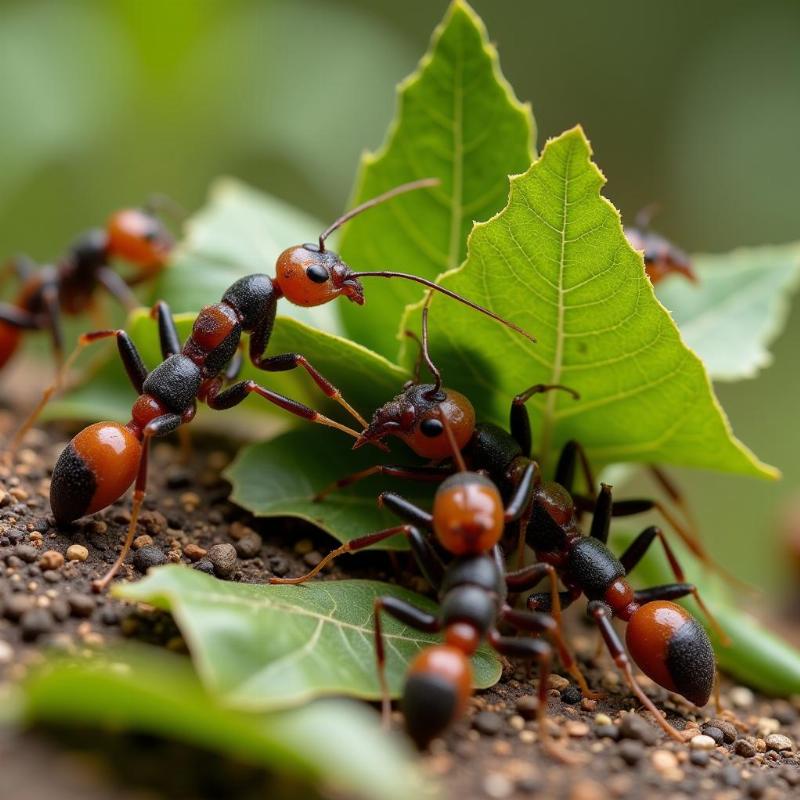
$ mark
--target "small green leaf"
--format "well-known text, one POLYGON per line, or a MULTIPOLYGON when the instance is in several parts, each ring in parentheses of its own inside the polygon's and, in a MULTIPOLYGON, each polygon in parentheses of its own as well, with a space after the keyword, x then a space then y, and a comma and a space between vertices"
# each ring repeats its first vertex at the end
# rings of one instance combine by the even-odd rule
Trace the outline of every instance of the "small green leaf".
MULTIPOLYGON (((691 599, 681 601, 705 627, 712 639, 720 668, 736 679, 770 695, 788 695, 800 693, 800 652, 766 628, 764 622, 737 607, 718 577, 706 571, 679 541, 672 545, 686 574, 687 580, 696 584, 701 589, 701 596, 731 640, 730 646, 724 647, 695 602, 691 599)), ((673 582, 675 578, 662 551, 655 545, 637 566, 631 577, 638 587, 653 586, 673 582)), ((615 552, 620 552, 635 538, 633 533, 621 532, 614 534, 615 552)), ((747 597, 740 592, 737 598, 747 597)))
MULTIPOLYGON (((676 326, 656 299, 640 259, 624 238, 617 210, 599 193, 605 179, 591 160, 591 150, 582 130, 578 127, 549 142, 539 160, 525 174, 512 179, 509 205, 490 222, 476 225, 470 237, 468 259, 460 269, 442 279, 442 284, 483 304, 539 337, 536 345, 456 304, 441 310, 435 298, 430 319, 434 359, 443 367, 445 381, 474 400, 479 416, 505 425, 511 397, 533 383, 563 383, 580 392, 579 402, 559 391, 533 398, 528 404, 540 444, 541 461, 551 464, 556 451, 570 438, 581 441, 596 464, 630 461, 668 463, 773 477, 777 472, 761 463, 734 436, 712 391, 701 361, 682 343, 676 326)), ((416 316, 405 320, 403 327, 419 330, 416 316)))
MULTIPOLYGON (((341 542, 401 523, 397 516, 377 507, 378 492, 386 488, 385 479, 371 478, 331 494, 323 502, 313 502, 315 494, 341 478, 378 463, 389 463, 389 459, 370 446, 354 452, 339 433, 314 431, 307 426, 282 435, 272 440, 244 447, 224 475, 233 485, 232 500, 256 515, 264 517, 285 516, 298 517, 318 526, 341 542)), ((429 509, 433 492, 420 483, 398 480, 399 490, 409 499, 429 509)), ((375 549, 407 549, 407 543, 404 537, 392 537, 375 549)), ((402 459, 404 464, 415 462, 413 458, 402 459)))
MULTIPOLYGON (((117 596, 146 603, 171 611, 188 644, 201 679, 209 690, 222 697, 226 704, 249 710, 264 710, 292 706, 323 695, 341 694, 368 699, 380 698, 373 641, 373 600, 381 594, 403 598, 428 611, 436 608, 431 601, 399 587, 378 582, 353 580, 311 582, 300 586, 277 585, 273 586, 223 582, 184 567, 168 566, 153 571, 141 582, 120 585, 114 590, 117 596)), ((439 641, 437 637, 414 630, 386 616, 384 630, 387 646, 387 676, 393 697, 400 693, 407 664, 423 647, 439 641)), ((501 677, 498 658, 484 647, 474 657, 475 683, 480 689, 492 685, 501 677)))
MULTIPOLYGON (((527 169, 533 156, 534 125, 530 107, 519 102, 500 71, 497 54, 482 22, 466 2, 454 1, 433 35, 430 47, 416 71, 400 85, 396 117, 380 152, 364 155, 355 201, 360 202, 402 183, 426 177, 439 177, 443 183, 433 190, 411 192, 369 212, 349 223, 342 237, 341 254, 357 270, 391 269, 410 272, 432 279, 462 262, 467 238, 474 219, 486 220, 503 207, 507 191, 507 175, 527 169)), ((405 304, 421 297, 420 288, 410 283, 367 278, 365 308, 340 308, 348 332, 359 341, 391 358, 397 353, 396 325, 405 304)))
POLYGON ((797 287, 800 276, 800 243, 780 246, 743 248, 724 254, 694 256, 693 260, 699 280, 698 286, 682 280, 669 280, 659 285, 657 291, 658 298, 671 313, 680 330, 685 343, 700 356, 711 378, 716 381, 733 381, 753 377, 772 362, 768 346, 778 335, 786 323, 789 309, 788 297, 797 287))
POLYGON ((80 659, 56 659, 35 670, 24 683, 23 714, 27 722, 72 726, 90 726, 117 731, 121 729, 157 735, 194 745, 286 775, 316 788, 383 800, 404 800, 423 787, 408 747, 399 738, 381 731, 377 713, 353 701, 326 699, 298 709, 267 714, 249 714, 224 707, 201 687, 187 660, 152 647, 137 646, 80 659))

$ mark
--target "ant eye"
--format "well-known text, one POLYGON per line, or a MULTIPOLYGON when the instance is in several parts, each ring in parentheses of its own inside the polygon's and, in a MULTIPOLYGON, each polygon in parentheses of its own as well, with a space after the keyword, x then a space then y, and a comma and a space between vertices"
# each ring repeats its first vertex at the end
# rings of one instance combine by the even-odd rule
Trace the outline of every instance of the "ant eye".
POLYGON ((312 281, 319 284, 326 282, 329 278, 329 274, 326 268, 316 264, 309 267, 306 271, 307 277, 312 281))
POLYGON ((441 434, 443 430, 443 424, 439 419, 433 418, 429 418, 422 421, 420 425, 420 432, 427 437, 433 438, 441 434))

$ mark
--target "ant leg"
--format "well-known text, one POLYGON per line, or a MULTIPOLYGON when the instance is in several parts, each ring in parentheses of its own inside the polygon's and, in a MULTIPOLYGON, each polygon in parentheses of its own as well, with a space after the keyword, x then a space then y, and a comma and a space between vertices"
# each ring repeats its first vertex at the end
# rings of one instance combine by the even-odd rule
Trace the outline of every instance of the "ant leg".
POLYGON ((146 489, 149 446, 150 439, 155 436, 164 435, 176 429, 182 422, 181 416, 176 414, 167 414, 156 418, 146 425, 143 432, 142 447, 137 475, 135 482, 131 511, 131 516, 126 537, 119 555, 115 562, 102 578, 92 583, 92 590, 96 593, 100 593, 105 590, 124 562, 127 556, 136 533, 138 518, 142 505, 146 489))
POLYGON ((414 466, 392 465, 375 465, 338 479, 325 487, 314 496, 314 500, 318 502, 340 489, 350 486, 374 475, 385 475, 405 479, 432 482, 439 482, 451 475, 453 470, 451 466, 414 466))
POLYGON ((99 282, 110 295, 119 302, 122 307, 128 312, 133 311, 141 305, 138 299, 129 286, 117 272, 108 267, 101 267, 97 273, 97 278, 99 282))
POLYGON ((540 480, 538 464, 534 461, 530 461, 526 466, 504 511, 504 520, 506 524, 519 520, 531 506, 535 486, 540 480))
POLYGON ((151 319, 157 319, 158 323, 159 339, 162 356, 165 360, 171 356, 181 352, 181 346, 178 332, 168 304, 162 300, 158 300, 151 309, 150 313, 151 319))
POLYGON ((378 498, 377 503, 380 508, 386 507, 398 517, 405 519, 413 525, 429 530, 433 530, 433 518, 432 514, 419 507, 399 494, 392 492, 382 492, 378 498))
POLYGON ((14 435, 5 453, 5 461, 9 463, 25 435, 33 425, 52 397, 62 386, 64 376, 85 347, 97 341, 112 337, 116 337, 119 354, 129 378, 137 393, 141 394, 144 381, 147 376, 147 371, 134 344, 126 332, 120 329, 89 332, 81 335, 75 348, 68 358, 63 362, 53 383, 45 389, 39 402, 14 435))
POLYGON ((664 717, 652 701, 643 691, 634 678, 629 659, 613 626, 609 609, 603 602, 594 600, 589 602, 587 608, 589 615, 593 618, 599 629, 605 644, 617 667, 622 673, 631 691, 648 711, 652 714, 659 725, 669 736, 677 741, 683 741, 680 734, 664 717))
POLYGON ((510 431, 513 438, 517 441, 521 448, 524 456, 530 457, 532 450, 532 436, 529 415, 525 404, 533 395, 555 390, 560 390, 569 393, 577 400, 580 396, 572 389, 559 384, 535 384, 517 395, 513 398, 510 411, 510 431))
POLYGON ((694 536, 699 538, 699 526, 697 522, 692 509, 680 488, 675 482, 661 467, 652 464, 648 466, 648 471, 651 477, 666 494, 674 505, 679 509, 688 523, 689 528, 694 536))
POLYGON ((385 652, 381 620, 381 612, 386 612, 401 622, 423 632, 435 633, 441 629, 441 621, 435 616, 420 610, 408 602, 394 597, 385 596, 374 598, 374 631, 376 662, 380 687, 382 695, 382 719, 384 728, 388 730, 391 708, 391 701, 389 689, 385 673, 385 652))
POLYGON ((354 409, 349 405, 343 397, 340 390, 324 377, 303 355, 296 353, 288 353, 272 356, 265 356, 264 354, 272 329, 271 319, 251 334, 249 345, 249 356, 251 361, 256 368, 270 372, 288 371, 300 367, 304 369, 324 394, 342 406, 364 429, 368 427, 366 420, 354 409))
POLYGON ((562 448, 555 474, 555 482, 561 484, 568 492, 573 493, 576 466, 579 461, 580 466, 588 492, 592 495, 596 493, 596 484, 594 474, 583 446, 575 440, 569 440, 562 448))
POLYGON ((679 562, 661 529, 656 526, 650 526, 640 533, 631 543, 619 559, 627 573, 631 572, 640 561, 657 537, 660 541, 677 583, 636 592, 636 602, 660 599, 676 599, 691 594, 724 646, 730 646, 730 639, 702 599, 696 586, 685 582, 685 575, 679 562))
POLYGON ((63 333, 60 318, 60 305, 58 289, 58 285, 55 282, 46 284, 42 291, 42 300, 45 312, 47 322, 46 326, 49 330, 51 337, 54 355, 57 367, 57 374, 59 374, 63 363, 63 333))
POLYGON ((41 316, 32 314, 24 309, 20 308, 9 303, 0 302, 0 322, 21 330, 40 330, 44 327, 42 321, 41 316))
POLYGON ((241 348, 241 346, 235 353, 224 370, 223 376, 226 384, 230 384, 238 378, 243 364, 243 358, 241 348))
POLYGON ((36 272, 38 265, 33 259, 24 254, 18 254, 7 259, 0 267, 0 281, 4 281, 6 277, 13 273, 20 282, 24 282, 36 272))
POLYGON ((322 414, 299 402, 286 397, 263 387, 251 380, 237 382, 224 390, 220 391, 220 381, 211 386, 205 399, 209 407, 216 410, 225 410, 233 407, 245 400, 248 395, 254 393, 292 414, 312 422, 334 428, 350 435, 356 439, 360 438, 359 433, 352 429, 322 414))
POLYGON ((611 519, 613 515, 613 510, 612 487, 606 484, 601 484, 601 488, 594 505, 590 536, 606 544, 609 537, 611 519))
POLYGON ((558 588, 558 575, 553 565, 543 562, 538 562, 527 567, 505 574, 506 588, 513 593, 522 592, 535 586, 546 577, 550 579, 550 606, 548 610, 559 625, 561 624, 561 612, 562 608, 558 588))

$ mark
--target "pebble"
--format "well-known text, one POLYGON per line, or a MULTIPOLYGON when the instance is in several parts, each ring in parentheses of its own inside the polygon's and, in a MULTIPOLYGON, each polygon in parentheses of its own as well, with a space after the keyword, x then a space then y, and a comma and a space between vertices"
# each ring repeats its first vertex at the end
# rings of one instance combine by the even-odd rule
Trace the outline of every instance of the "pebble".
POLYGON ((66 553, 66 557, 68 561, 86 561, 89 555, 88 550, 85 546, 78 544, 73 544, 68 547, 66 553))
POLYGON ((757 722, 757 733, 763 737, 776 732, 780 729, 780 724, 778 720, 770 717, 760 717, 757 722))
POLYGON ((195 543, 190 543, 184 546, 183 551, 184 555, 191 561, 196 562, 200 560, 206 556, 208 551, 206 549, 195 543))
POLYGON ((135 552, 133 559, 134 566, 138 572, 145 574, 150 568, 167 563, 167 558, 163 552, 157 546, 148 546, 140 549, 135 552))
POLYGON ((641 742, 633 740, 625 740, 620 743, 618 750, 620 756, 627 765, 632 766, 638 763, 644 754, 644 748, 641 742))
POLYGON ((767 736, 765 741, 767 749, 780 752, 791 751, 794 749, 792 740, 788 737, 781 734, 774 733, 767 736))
MULTIPOLYGON (((704 734, 700 734, 692 737, 690 741, 690 747, 695 750, 706 751, 712 751, 716 746, 716 742, 711 736, 704 734)), ((721 731, 720 733, 720 739, 721 737, 721 731)))
POLYGON ((651 760, 655 769, 661 773, 671 772, 678 768, 678 760, 674 753, 670 751, 662 749, 657 749, 652 752, 651 760))
POLYGON ((788 766, 784 766, 778 769, 778 775, 792 787, 799 785, 800 783, 800 770, 794 767, 788 766))
POLYGON ((132 546, 134 550, 139 550, 145 547, 149 547, 153 546, 154 542, 153 538, 147 534, 143 534, 136 537, 133 541, 132 546))
POLYGON ((67 595, 66 600, 73 616, 80 618, 86 618, 91 615, 96 605, 95 599, 91 596, 85 594, 75 593, 71 593, 67 595))
POLYGON ((41 574, 44 580, 49 583, 57 583, 61 581, 61 576, 59 572, 52 570, 46 570, 41 574))
POLYGON ((483 791, 489 797, 498 800, 508 797, 514 792, 514 785, 506 776, 499 773, 490 773, 484 778, 483 785, 483 791))
POLYGON ((601 784, 589 779, 580 779, 574 786, 569 795, 569 800, 605 800, 608 796, 606 789, 601 784))
POLYGON ((208 549, 207 557, 214 567, 214 571, 219 578, 227 578, 231 576, 235 569, 237 561, 237 556, 235 547, 228 543, 214 545, 208 549))
POLYGON ((710 758, 709 753, 704 750, 693 750, 690 754, 690 762, 696 766, 704 767, 708 765, 710 758))
POLYGON ((70 608, 67 602, 62 598, 55 598, 50 605, 50 611, 55 619, 62 622, 70 616, 70 608))
POLYGON ((752 691, 745 687, 738 686, 731 689, 728 696, 732 704, 738 708, 748 708, 752 706, 754 702, 754 695, 752 691))
POLYGON ((256 532, 251 530, 238 540, 234 545, 237 553, 240 558, 247 559, 253 558, 260 554, 262 543, 262 539, 256 532))
POLYGON ((596 725, 612 725, 612 720, 606 713, 600 712, 594 716, 594 721, 596 725))
POLYGON ((715 726, 711 725, 705 725, 701 728, 703 735, 712 739, 715 745, 722 745, 725 738, 722 730, 715 726))
POLYGON ((560 693, 562 702, 571 705, 576 705, 582 700, 582 692, 575 686, 570 685, 560 693))
POLYGON ((31 642, 38 638, 39 636, 50 632, 54 626, 54 618, 50 611, 40 608, 35 608, 25 612, 20 621, 21 634, 24 641, 31 642))
POLYGON ((725 743, 733 743, 736 739, 738 735, 737 728, 731 723, 729 721, 716 718, 711 720, 702 727, 703 732, 715 739, 715 735, 706 732, 708 728, 715 728, 721 732, 725 743))
POLYGON ((213 575, 215 574, 214 564, 207 558, 203 558, 194 564, 193 568, 197 570, 206 574, 213 575))
POLYGON ((748 739, 741 738, 735 741, 734 748, 735 753, 745 758, 751 758, 756 755, 757 750, 754 744, 748 739))
POLYGON ((0 664, 6 664, 10 663, 13 659, 13 649, 9 643, 1 639, 0 640, 0 664))
POLYGON ((525 695, 517 700, 516 705, 516 710, 520 716, 527 720, 534 720, 537 716, 539 705, 537 696, 531 695, 525 695))
POLYGON ((577 738, 582 738, 588 735, 590 729, 588 725, 581 721, 569 721, 565 726, 565 730, 570 737, 577 738))
POLYGON ((745 790, 748 796, 755 799, 762 797, 766 791, 767 787, 767 782, 765 777, 760 774, 756 774, 749 779, 745 787, 745 790))
POLYGON ((610 725, 600 725, 595 727, 594 732, 598 738, 608 738, 616 741, 620 736, 618 727, 612 724, 610 725))
POLYGON ((503 724, 503 719, 499 714, 489 711, 482 711, 475 715, 472 721, 472 726, 481 733, 488 736, 495 736, 501 731, 503 724))
POLYGON ((640 716, 634 713, 628 713, 623 715, 619 727, 619 734, 621 738, 639 740, 648 745, 653 745, 658 739, 658 734, 654 727, 648 723, 640 716))
POLYGON ((551 674, 548 678, 547 685, 548 689, 554 689, 560 693, 567 689, 570 685, 570 682, 562 676, 557 674, 551 674))
POLYGON ((7 597, 4 606, 4 613, 5 617, 14 622, 19 621, 29 610, 33 608, 33 599, 28 595, 18 593, 14 593, 7 597))
POLYGON ((737 768, 732 765, 728 765, 721 770, 719 774, 719 781, 724 785, 728 787, 734 788, 739 786, 741 782, 741 774, 737 768))
POLYGON ((64 563, 64 556, 59 552, 54 550, 50 550, 43 553, 39 560, 39 566, 46 570, 58 570, 64 563))
POLYGON ((37 560, 38 552, 34 546, 21 544, 15 548, 14 554, 25 563, 32 563, 37 560))

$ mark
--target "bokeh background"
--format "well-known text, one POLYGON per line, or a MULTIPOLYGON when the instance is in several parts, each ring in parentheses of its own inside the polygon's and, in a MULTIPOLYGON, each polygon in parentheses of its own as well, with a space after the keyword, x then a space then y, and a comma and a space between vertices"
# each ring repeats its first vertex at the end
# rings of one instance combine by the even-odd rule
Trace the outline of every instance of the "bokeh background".
MULTIPOLYGON (((42 260, 55 258, 76 233, 103 220, 111 208, 142 201, 153 192, 164 192, 190 210, 201 205, 210 180, 224 173, 237 176, 324 219, 337 215, 349 197, 361 150, 379 146, 394 109, 394 84, 413 70, 446 6, 445 0, 111 0, 0 0, 0 254, 25 251, 42 260)), ((532 101, 540 142, 581 121, 609 182, 606 192, 629 220, 644 204, 660 203, 657 227, 691 251, 724 251, 736 246, 799 241, 800 131, 800 5, 794 1, 667 3, 651 0, 543 1, 473 0, 499 48, 503 70, 521 99, 532 101)), ((766 461, 781 467, 786 478, 778 484, 688 471, 679 472, 713 551, 743 578, 779 590, 791 576, 778 534, 793 505, 800 505, 800 425, 798 421, 800 314, 795 311, 774 350, 775 363, 755 380, 717 387, 737 434, 766 461)))

